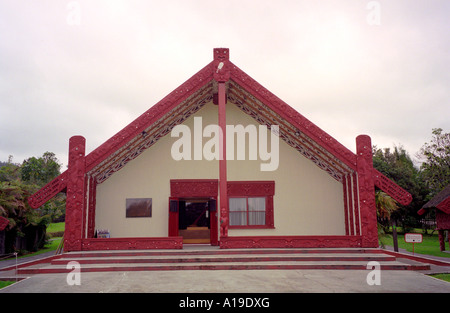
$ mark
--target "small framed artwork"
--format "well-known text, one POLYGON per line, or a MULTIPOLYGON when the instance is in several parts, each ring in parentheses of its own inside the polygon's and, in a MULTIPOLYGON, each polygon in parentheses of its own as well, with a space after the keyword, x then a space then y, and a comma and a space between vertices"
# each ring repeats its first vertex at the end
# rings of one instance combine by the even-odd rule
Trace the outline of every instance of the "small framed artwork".
POLYGON ((126 218, 143 217, 151 217, 152 215, 152 198, 127 198, 126 201, 126 218))

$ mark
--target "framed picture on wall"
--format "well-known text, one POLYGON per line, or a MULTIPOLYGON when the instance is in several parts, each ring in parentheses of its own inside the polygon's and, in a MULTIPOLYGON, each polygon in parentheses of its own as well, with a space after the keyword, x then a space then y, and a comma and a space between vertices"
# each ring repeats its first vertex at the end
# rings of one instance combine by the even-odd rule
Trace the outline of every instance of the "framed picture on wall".
POLYGON ((126 201, 126 218, 141 217, 151 217, 152 215, 152 198, 127 198, 126 201))

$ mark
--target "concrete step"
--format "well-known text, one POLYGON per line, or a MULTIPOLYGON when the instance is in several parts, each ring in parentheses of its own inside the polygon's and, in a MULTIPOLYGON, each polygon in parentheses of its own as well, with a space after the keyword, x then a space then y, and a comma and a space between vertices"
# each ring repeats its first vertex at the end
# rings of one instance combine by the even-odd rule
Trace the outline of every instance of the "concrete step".
POLYGON ((208 249, 202 249, 170 250, 110 251, 78 252, 66 253, 46 263, 36 264, 18 269, 18 274, 26 275, 33 274, 68 273, 74 270, 66 265, 73 261, 78 262, 81 272, 135 271, 162 271, 185 270, 300 270, 316 269, 339 270, 367 270, 369 261, 378 261, 381 270, 430 270, 429 264, 417 262, 406 262, 397 260, 394 256, 385 254, 376 249, 236 249, 230 250, 208 249))
POLYGON ((141 256, 99 257, 64 257, 52 260, 50 264, 57 265, 65 265, 71 261, 75 261, 81 264, 109 264, 126 263, 124 264, 135 263, 208 263, 213 262, 217 263, 228 262, 299 262, 324 261, 363 261, 367 262, 372 261, 396 261, 394 256, 369 254, 363 255, 336 255, 332 254, 322 255, 309 255, 295 256, 283 254, 284 255, 249 255, 237 254, 228 256, 218 255, 203 256, 203 257, 189 255, 185 256, 174 256, 170 257, 162 256, 153 256, 155 257, 141 256))

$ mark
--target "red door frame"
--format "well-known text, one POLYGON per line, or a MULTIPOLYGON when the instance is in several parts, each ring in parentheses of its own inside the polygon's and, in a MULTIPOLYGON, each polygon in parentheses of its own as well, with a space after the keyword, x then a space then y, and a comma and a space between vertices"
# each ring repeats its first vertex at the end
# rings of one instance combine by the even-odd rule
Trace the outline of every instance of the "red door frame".
POLYGON ((179 198, 177 197, 169 197, 169 219, 168 236, 170 237, 179 235, 179 198))
POLYGON ((218 216, 217 211, 218 179, 172 179, 170 183, 171 196, 169 198, 169 219, 168 232, 169 236, 178 236, 179 232, 179 202, 180 198, 204 198, 209 199, 209 207, 215 201, 215 212, 209 208, 210 212, 210 241, 211 245, 218 245, 218 216))

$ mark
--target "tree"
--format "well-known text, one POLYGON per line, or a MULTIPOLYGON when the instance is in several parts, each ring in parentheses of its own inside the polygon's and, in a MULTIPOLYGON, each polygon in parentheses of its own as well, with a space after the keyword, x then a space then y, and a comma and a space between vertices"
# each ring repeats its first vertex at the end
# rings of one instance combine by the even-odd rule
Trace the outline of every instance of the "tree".
POLYGON ((45 152, 42 157, 38 158, 34 157, 29 158, 24 161, 21 167, 21 176, 23 181, 34 183, 42 186, 49 182, 60 174, 61 164, 59 164, 57 159, 54 153, 50 152, 45 152))
MULTIPOLYGON (((31 184, 35 184, 40 188, 52 180, 60 174, 61 165, 53 152, 45 152, 40 158, 31 157, 24 161, 20 169, 22 180, 31 184)), ((49 214, 54 221, 56 219, 65 214, 65 194, 61 193, 47 202, 41 207, 42 214, 47 215, 49 214)))
POLYGON ((392 212, 392 217, 394 220, 401 221, 404 228, 409 228, 415 226, 419 223, 420 218, 417 214, 417 211, 422 207, 425 202, 425 197, 428 192, 421 178, 420 172, 405 149, 401 146, 395 146, 392 152, 390 148, 379 149, 374 145, 373 152, 373 161, 374 167, 386 176, 396 182, 401 187, 410 193, 413 198, 412 202, 407 206, 399 205, 398 209, 392 212))
POLYGON ((34 251, 44 246, 46 235, 46 227, 53 219, 63 214, 65 210, 65 195, 61 193, 55 198, 49 201, 38 209, 32 209, 28 204, 28 198, 35 192, 60 174, 60 165, 54 153, 46 152, 40 158, 32 157, 24 161, 22 165, 12 163, 11 155, 8 162, 2 162, 0 169, 0 216, 6 217, 9 221, 6 231, 6 240, 5 244, 7 252, 19 251, 23 250, 34 251))
POLYGON ((423 162, 421 166, 421 172, 422 178, 429 189, 429 193, 426 200, 430 199, 450 183, 450 133, 443 133, 442 128, 434 128, 432 131, 432 138, 430 142, 424 144, 417 155, 423 162))
POLYGON ((24 183, 18 180, 6 182, 0 182, 0 216, 6 217, 9 221, 6 230, 6 252, 11 252, 21 250, 35 251, 43 246, 45 242, 45 230, 50 221, 50 215, 42 215, 40 211, 32 209, 28 204, 28 197, 36 190, 36 186, 24 183))

